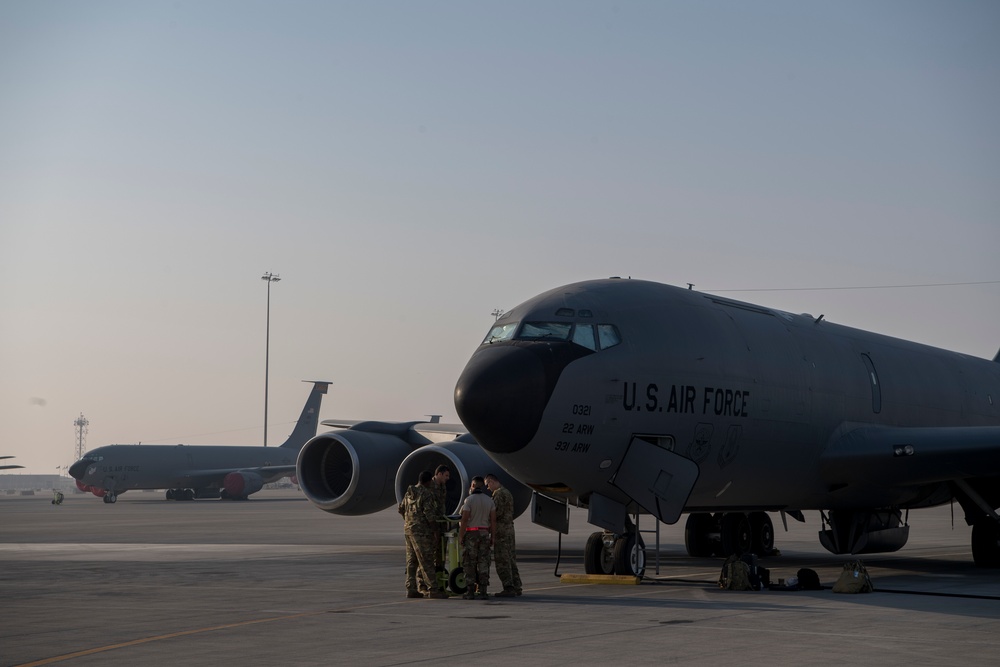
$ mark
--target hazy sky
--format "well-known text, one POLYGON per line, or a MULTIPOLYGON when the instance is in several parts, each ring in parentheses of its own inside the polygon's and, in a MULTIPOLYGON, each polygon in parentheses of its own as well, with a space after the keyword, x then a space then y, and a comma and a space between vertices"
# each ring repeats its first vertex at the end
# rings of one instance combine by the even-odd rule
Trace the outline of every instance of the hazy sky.
POLYGON ((332 380, 322 417, 405 420, 436 412, 454 422, 453 384, 499 308, 508 309, 541 291, 578 280, 623 275, 712 291, 779 288, 787 291, 725 292, 729 296, 992 359, 1000 341, 1000 2, 801 2, 329 2, 4 0, 0 5, 0 452, 42 474, 73 461, 75 420, 81 412, 90 420, 87 449, 115 442, 262 443, 267 270, 282 275, 271 291, 269 443, 284 440, 309 391, 300 379, 332 380), (814 291, 793 288, 991 282, 979 285, 814 291))

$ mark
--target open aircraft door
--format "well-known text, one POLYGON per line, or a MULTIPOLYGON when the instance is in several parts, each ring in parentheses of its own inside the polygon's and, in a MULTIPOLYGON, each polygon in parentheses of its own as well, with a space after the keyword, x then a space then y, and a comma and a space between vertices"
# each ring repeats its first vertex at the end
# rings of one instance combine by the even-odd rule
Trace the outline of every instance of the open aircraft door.
POLYGON ((626 493, 645 510, 667 524, 675 524, 679 518, 699 476, 699 467, 695 462, 673 451, 675 440, 673 436, 653 435, 634 435, 631 440, 622 461, 610 483, 626 493))

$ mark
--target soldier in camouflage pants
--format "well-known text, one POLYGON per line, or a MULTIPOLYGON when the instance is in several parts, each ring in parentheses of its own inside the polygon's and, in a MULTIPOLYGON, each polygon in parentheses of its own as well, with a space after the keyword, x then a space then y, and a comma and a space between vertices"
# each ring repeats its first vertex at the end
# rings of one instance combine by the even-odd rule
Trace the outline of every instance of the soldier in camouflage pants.
MULTIPOLYGON (((445 517, 448 513, 447 498, 447 483, 450 478, 450 467, 444 463, 435 468, 431 489, 434 493, 437 503, 436 511, 439 529, 443 532, 449 528, 445 517)), ((439 539, 435 548, 435 573, 444 572, 444 556, 442 543, 439 539)))
POLYGON ((516 560, 516 550, 514 528, 513 522, 514 518, 513 497, 509 490, 502 486, 496 475, 490 474, 485 477, 486 484, 492 495, 496 511, 496 530, 493 555, 497 574, 503 586, 503 591, 494 595, 498 597, 514 597, 522 594, 522 586, 516 560))
POLYGON ((434 564, 435 544, 440 541, 435 512, 437 503, 430 486, 432 474, 429 470, 420 473, 418 485, 409 487, 399 508, 404 517, 404 534, 406 546, 406 580, 405 585, 408 598, 426 597, 419 591, 418 578, 428 586, 427 598, 447 598, 446 594, 440 590, 437 579, 434 575, 434 564))
POLYGON ((481 477, 475 477, 472 481, 469 494, 462 508, 459 529, 459 542, 463 549, 463 566, 469 590, 462 596, 466 599, 489 599, 487 590, 489 583, 490 554, 496 527, 496 513, 493 501, 485 491, 485 480, 481 477))

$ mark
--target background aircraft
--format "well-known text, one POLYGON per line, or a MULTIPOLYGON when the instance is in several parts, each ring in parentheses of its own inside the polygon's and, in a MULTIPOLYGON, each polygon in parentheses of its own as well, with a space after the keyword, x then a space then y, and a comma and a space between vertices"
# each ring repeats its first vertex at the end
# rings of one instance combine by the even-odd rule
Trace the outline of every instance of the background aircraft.
POLYGON ((76 479, 78 487, 104 499, 104 503, 115 503, 118 495, 132 489, 166 489, 167 500, 190 500, 196 498, 214 498, 245 499, 264 485, 295 473, 295 459, 300 447, 316 434, 322 396, 326 393, 330 382, 312 381, 313 387, 292 433, 284 443, 277 447, 206 445, 109 445, 92 450, 69 468, 70 475, 76 479))
MULTIPOLYGON (((23 468, 23 466, 14 464, 6 464, 4 465, 0 465, 0 470, 14 469, 23 468)), ((0 456, 0 460, 9 459, 15 458, 13 456, 0 456)))
POLYGON ((642 573, 644 550, 635 522, 646 512, 671 525, 686 512, 685 545, 691 556, 773 551, 772 511, 804 521, 802 510, 820 510, 823 523, 818 538, 834 554, 895 551, 908 540, 908 510, 957 501, 973 529, 972 548, 976 565, 1000 567, 1000 413, 1000 356, 990 361, 834 324, 821 316, 796 315, 698 292, 645 281, 612 279, 577 283, 544 293, 503 314, 470 359, 455 388, 456 410, 470 433, 451 442, 430 443, 417 424, 369 423, 315 438, 304 446, 296 463, 303 492, 320 508, 337 513, 371 512, 393 502, 392 471, 397 496, 416 471, 448 459, 453 465, 457 500, 470 474, 481 474, 499 466, 532 491, 532 520, 566 532, 569 504, 588 508, 588 521, 603 530, 590 535, 584 556, 587 572, 642 573))

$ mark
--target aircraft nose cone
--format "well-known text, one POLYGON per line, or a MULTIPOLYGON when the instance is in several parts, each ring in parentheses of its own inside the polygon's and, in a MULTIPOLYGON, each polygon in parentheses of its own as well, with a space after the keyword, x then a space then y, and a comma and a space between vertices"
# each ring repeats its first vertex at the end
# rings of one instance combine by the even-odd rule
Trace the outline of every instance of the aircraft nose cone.
POLYGON ((462 423, 467 427, 482 447, 493 452, 511 452, 519 450, 529 442, 537 430, 547 399, 545 371, 540 358, 526 348, 503 345, 494 345, 477 350, 461 374, 455 389, 455 406, 462 423))
POLYGON ((80 480, 84 477, 87 468, 91 461, 87 459, 80 459, 69 467, 69 474, 75 479, 80 480))
POLYGON ((484 449, 497 453, 508 453, 520 450, 530 442, 538 430, 544 412, 561 373, 567 364, 592 352, 580 346, 569 344, 530 343, 522 344, 502 344, 484 345, 475 352, 460 376, 455 391, 455 406, 460 419, 484 449))

